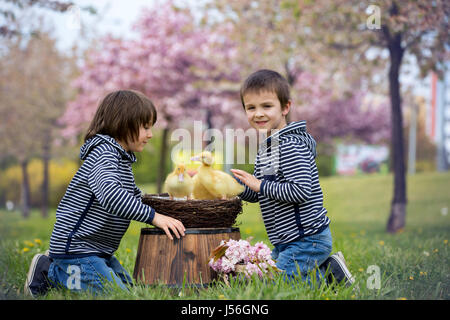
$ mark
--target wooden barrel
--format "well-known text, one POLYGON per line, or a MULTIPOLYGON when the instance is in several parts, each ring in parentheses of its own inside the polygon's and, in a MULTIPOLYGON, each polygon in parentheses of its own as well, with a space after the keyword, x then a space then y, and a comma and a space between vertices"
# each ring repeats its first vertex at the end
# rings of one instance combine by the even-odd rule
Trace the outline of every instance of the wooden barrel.
POLYGON ((142 228, 138 248, 133 276, 135 280, 147 284, 164 284, 170 286, 178 287, 182 286, 184 281, 185 285, 206 286, 213 280, 217 278, 217 274, 208 265, 209 257, 212 251, 220 244, 221 240, 240 240, 240 233, 239 228, 187 228, 185 231, 185 236, 178 239, 170 240, 162 230, 155 228, 142 228))

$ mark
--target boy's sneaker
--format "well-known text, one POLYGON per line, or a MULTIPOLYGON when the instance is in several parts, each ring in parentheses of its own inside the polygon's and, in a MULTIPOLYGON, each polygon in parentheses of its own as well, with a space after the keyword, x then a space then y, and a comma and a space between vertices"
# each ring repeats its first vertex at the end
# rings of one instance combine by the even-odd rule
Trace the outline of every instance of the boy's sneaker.
POLYGON ((345 260, 343 255, 340 251, 335 254, 331 255, 320 267, 324 273, 328 270, 327 276, 327 280, 329 284, 333 283, 334 281, 338 283, 344 282, 347 287, 351 286, 355 281, 353 277, 345 264, 345 260))
POLYGON ((51 260, 48 255, 44 254, 36 254, 33 258, 31 263, 25 284, 24 289, 24 293, 34 298, 41 294, 45 294, 48 290, 50 286, 49 281, 47 277, 49 268, 51 263, 51 260))

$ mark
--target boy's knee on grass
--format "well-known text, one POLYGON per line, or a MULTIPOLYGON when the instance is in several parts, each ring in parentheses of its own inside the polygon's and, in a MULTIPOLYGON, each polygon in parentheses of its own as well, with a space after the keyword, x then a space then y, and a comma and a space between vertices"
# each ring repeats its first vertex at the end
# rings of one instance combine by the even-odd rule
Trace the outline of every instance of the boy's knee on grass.
POLYGON ((127 286, 132 286, 132 280, 130 276, 124 268, 120 264, 115 257, 103 258, 92 256, 76 259, 55 259, 54 263, 50 266, 49 273, 49 278, 55 285, 76 291, 90 291, 95 294, 103 292, 107 288, 116 286, 124 290, 128 290, 127 286))

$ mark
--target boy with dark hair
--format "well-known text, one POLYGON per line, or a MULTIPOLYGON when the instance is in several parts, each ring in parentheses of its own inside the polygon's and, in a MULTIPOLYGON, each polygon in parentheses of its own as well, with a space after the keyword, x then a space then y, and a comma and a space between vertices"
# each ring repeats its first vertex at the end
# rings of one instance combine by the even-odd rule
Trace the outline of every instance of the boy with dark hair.
POLYGON ((132 285, 131 277, 114 256, 119 245, 132 220, 151 224, 165 231, 169 239, 173 240, 172 231, 177 238, 185 235, 185 229, 181 221, 159 214, 151 207, 142 202, 140 189, 136 186, 131 166, 136 160, 135 152, 142 152, 148 140, 152 138, 152 128, 157 118, 156 110, 151 100, 142 93, 131 90, 119 90, 107 94, 99 105, 85 137, 85 142, 80 151, 80 158, 84 161, 70 183, 64 196, 58 206, 56 213, 56 221, 51 235, 49 253, 35 255, 31 263, 24 288, 25 293, 34 297, 46 293, 50 286, 62 287, 77 291, 90 291, 96 294, 104 291, 106 283, 110 282, 125 290, 132 285))
POLYGON ((354 281, 346 266, 341 252, 330 256, 332 248, 332 239, 329 226, 330 220, 327 216, 327 210, 323 206, 323 196, 315 161, 316 155, 316 142, 306 130, 306 121, 287 123, 286 117, 291 107, 291 102, 288 83, 278 72, 263 69, 251 74, 243 84, 240 91, 241 99, 249 124, 254 128, 268 136, 261 144, 256 159, 253 175, 241 170, 231 169, 232 173, 245 185, 245 190, 240 196, 242 200, 260 203, 263 219, 269 239, 274 246, 272 256, 277 262, 277 267, 285 272, 290 279, 299 272, 303 280, 307 279, 310 272, 320 266, 317 278, 328 269, 337 282, 344 280, 350 285, 354 281))

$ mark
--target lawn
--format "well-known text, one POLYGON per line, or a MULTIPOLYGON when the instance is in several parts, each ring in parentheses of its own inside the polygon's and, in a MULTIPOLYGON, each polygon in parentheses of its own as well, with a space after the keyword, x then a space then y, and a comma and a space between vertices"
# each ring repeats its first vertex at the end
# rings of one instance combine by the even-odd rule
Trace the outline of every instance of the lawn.
MULTIPOLYGON (((150 288, 138 283, 128 293, 112 289, 109 295, 94 297, 86 293, 78 294, 61 290, 53 290, 40 299, 249 299, 257 300, 266 299, 407 299, 450 299, 450 281, 449 258, 450 216, 447 211, 450 206, 450 173, 423 173, 408 177, 408 202, 406 227, 400 233, 393 235, 385 233, 385 228, 388 217, 392 190, 392 175, 374 175, 347 177, 334 177, 321 179, 325 202, 331 222, 333 241, 333 252, 342 251, 349 267, 356 279, 356 285, 352 288, 339 287, 335 289, 318 284, 311 286, 300 283, 295 286, 285 283, 280 277, 269 283, 255 279, 244 283, 237 281, 228 286, 220 282, 206 289, 194 289, 190 288, 170 289, 163 286, 150 288)), ((19 212, 0 211, 0 299, 23 299, 23 285, 30 261, 34 254, 47 249, 54 219, 54 210, 49 218, 41 218, 38 211, 34 211, 28 220, 21 219, 19 212)), ((237 224, 240 229, 242 238, 253 237, 252 243, 263 241, 270 246, 261 218, 258 204, 245 203, 237 224)), ((124 267, 132 274, 137 250, 140 229, 145 224, 133 222, 126 234, 116 255, 124 267)), ((141 186, 145 192, 154 192, 153 186, 141 186)))

